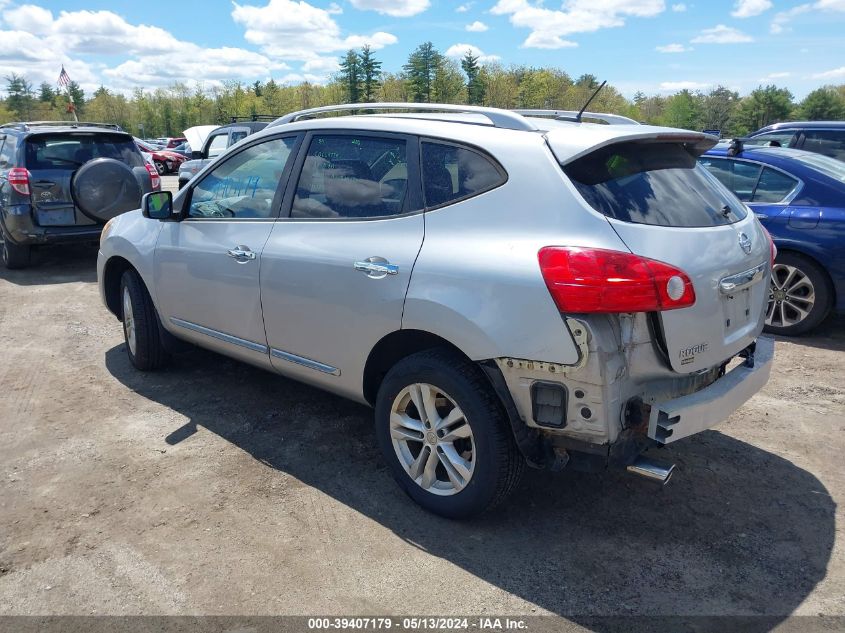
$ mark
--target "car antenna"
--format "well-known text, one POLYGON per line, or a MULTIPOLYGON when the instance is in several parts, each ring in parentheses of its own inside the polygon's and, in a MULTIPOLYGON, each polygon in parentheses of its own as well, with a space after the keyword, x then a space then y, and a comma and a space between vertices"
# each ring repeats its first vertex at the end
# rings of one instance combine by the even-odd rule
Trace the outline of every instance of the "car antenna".
POLYGON ((606 84, 607 82, 605 79, 598 87, 590 97, 574 118, 575 122, 581 122, 582 116, 584 112, 589 105, 606 84))

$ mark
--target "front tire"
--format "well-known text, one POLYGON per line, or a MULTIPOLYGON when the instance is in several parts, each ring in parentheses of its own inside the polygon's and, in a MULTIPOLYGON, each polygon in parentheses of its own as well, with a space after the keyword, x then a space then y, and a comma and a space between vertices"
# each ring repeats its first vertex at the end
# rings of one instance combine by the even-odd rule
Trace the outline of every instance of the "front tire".
POLYGON ((450 518, 469 518, 491 509, 506 499, 516 486, 523 472, 525 462, 516 445, 505 412, 481 370, 469 360, 448 350, 438 349, 418 353, 403 359, 390 370, 381 385, 377 397, 375 417, 377 441, 398 485, 422 507, 436 514, 450 518))
POLYGON ((778 255, 773 268, 769 303, 767 309, 765 330, 770 333, 791 336, 803 334, 813 329, 826 318, 832 306, 833 292, 828 276, 820 266, 810 259, 796 253, 786 252, 778 255))
POLYGON ((13 243, 4 236, 0 236, 0 248, 3 265, 8 269, 21 269, 29 266, 31 262, 31 247, 27 245, 18 245, 13 243))
POLYGON ((129 358, 133 366, 142 371, 153 371, 166 365, 170 357, 162 345, 157 315, 151 298, 141 278, 135 270, 130 269, 124 272, 121 281, 120 291, 124 337, 129 358))

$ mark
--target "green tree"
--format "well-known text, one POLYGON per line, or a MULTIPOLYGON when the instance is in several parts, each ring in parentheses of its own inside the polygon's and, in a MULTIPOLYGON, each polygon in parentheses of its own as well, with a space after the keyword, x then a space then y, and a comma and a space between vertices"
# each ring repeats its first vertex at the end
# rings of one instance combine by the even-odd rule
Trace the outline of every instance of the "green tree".
POLYGON ((57 93, 53 89, 50 84, 46 82, 42 82, 39 89, 39 95, 38 100, 43 103, 47 103, 54 106, 55 98, 57 93))
POLYGON ((707 92, 703 99, 701 115, 702 129, 719 129, 727 136, 731 131, 729 124, 740 102, 738 93, 720 85, 707 92))
POLYGON ((436 69, 432 86, 432 100, 439 103, 466 103, 466 95, 464 83, 460 68, 457 63, 450 59, 442 58, 440 63, 436 69))
POLYGON ((31 112, 35 101, 32 86, 24 76, 13 73, 9 76, 5 77, 7 84, 7 91, 8 95, 5 105, 7 109, 13 113, 15 118, 20 121, 31 120, 31 112))
POLYGON ((481 75, 481 69, 478 62, 479 57, 475 55, 468 49, 461 61, 461 66, 467 77, 466 87, 468 103, 472 105, 479 105, 483 104, 485 95, 485 87, 483 79, 481 75))
POLYGON ((361 70, 363 85, 363 102, 372 102, 376 100, 376 95, 381 85, 381 70, 382 62, 376 60, 369 45, 365 45, 361 50, 360 59, 361 70))
POLYGON ((433 94, 433 84, 438 71, 444 65, 444 57, 435 49, 433 44, 429 41, 419 46, 409 57, 408 61, 403 67, 408 80, 413 100, 417 102, 431 102, 433 94))
POLYGON ((669 98, 662 117, 665 125, 672 127, 695 130, 700 129, 701 125, 702 111, 702 96, 698 93, 693 93, 686 89, 684 89, 669 98))
POLYGON ((838 120, 845 119, 845 96, 833 86, 826 86, 817 89, 808 94, 798 107, 798 114, 802 119, 811 120, 838 120))
POLYGON ((350 49, 340 63, 339 81, 346 86, 347 103, 358 103, 360 100, 362 77, 362 69, 361 58, 355 50, 350 49))
POLYGON ((772 85, 764 87, 760 86, 748 96, 742 99, 736 110, 731 124, 735 132, 739 134, 745 134, 775 122, 786 120, 790 117, 794 107, 793 96, 789 90, 772 85))
POLYGON ((67 88, 67 92, 72 98, 77 117, 82 117, 85 110, 85 96, 83 91, 77 82, 71 81, 67 88))

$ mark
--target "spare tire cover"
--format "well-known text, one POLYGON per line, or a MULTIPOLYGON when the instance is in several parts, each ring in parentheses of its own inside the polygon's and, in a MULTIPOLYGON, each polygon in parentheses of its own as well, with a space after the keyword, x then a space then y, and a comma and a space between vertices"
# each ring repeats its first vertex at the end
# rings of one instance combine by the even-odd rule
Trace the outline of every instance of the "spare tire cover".
POLYGON ((108 158, 99 158, 87 162, 77 170, 73 178, 71 187, 74 200, 79 209, 87 216, 99 222, 104 222, 127 211, 139 208, 143 191, 131 168, 123 162, 108 158))

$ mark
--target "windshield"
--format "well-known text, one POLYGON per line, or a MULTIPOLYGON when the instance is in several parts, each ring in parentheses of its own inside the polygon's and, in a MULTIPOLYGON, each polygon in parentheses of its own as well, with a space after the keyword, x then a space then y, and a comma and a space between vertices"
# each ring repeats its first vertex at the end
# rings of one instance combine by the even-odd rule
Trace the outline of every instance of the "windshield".
POLYGON ((746 217, 745 206, 721 185, 702 167, 697 164, 696 156, 681 143, 659 143, 625 142, 601 148, 565 166, 564 170, 584 199, 597 211, 611 218, 630 223, 678 227, 704 227, 730 224, 746 217))

